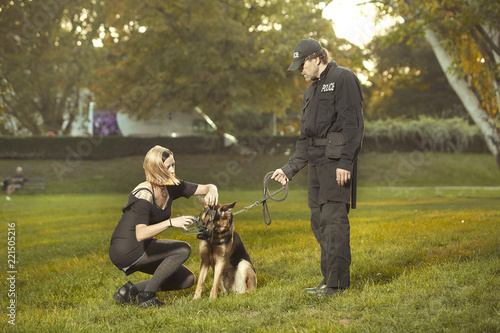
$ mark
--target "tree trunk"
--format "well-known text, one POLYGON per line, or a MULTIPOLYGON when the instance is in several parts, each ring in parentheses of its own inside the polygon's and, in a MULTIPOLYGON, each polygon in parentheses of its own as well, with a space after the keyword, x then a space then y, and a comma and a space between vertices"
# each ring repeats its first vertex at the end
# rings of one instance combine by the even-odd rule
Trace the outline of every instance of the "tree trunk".
POLYGON ((465 79, 456 73, 450 71, 452 64, 452 58, 441 45, 438 37, 433 31, 427 28, 425 32, 426 39, 430 44, 438 61, 446 76, 449 83, 460 99, 473 120, 478 126, 483 134, 488 148, 494 157, 500 170, 500 130, 482 107, 480 102, 468 85, 465 79))

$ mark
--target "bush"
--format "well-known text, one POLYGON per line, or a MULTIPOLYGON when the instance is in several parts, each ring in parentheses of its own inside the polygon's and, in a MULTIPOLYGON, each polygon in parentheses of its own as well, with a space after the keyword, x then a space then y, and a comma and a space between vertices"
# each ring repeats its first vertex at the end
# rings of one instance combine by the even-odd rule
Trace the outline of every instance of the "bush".
POLYGON ((370 149, 381 152, 423 150, 425 151, 440 152, 464 153, 468 152, 483 153, 488 152, 482 135, 479 129, 476 125, 470 125, 467 120, 461 118, 437 119, 425 116, 421 116, 419 120, 403 120, 399 119, 379 120, 365 123, 365 147, 370 144, 370 149))
POLYGON ((189 152, 193 154, 198 154, 216 151, 220 149, 221 141, 214 137, 207 138, 197 137, 168 138, 164 137, 144 138, 123 137, 114 136, 106 137, 38 137, 16 138, 0 138, 0 145, 2 149, 0 153, 0 159, 37 159, 96 160, 141 155, 145 155, 150 148, 156 145, 161 145, 169 148, 177 152, 189 152))
MULTIPOLYGON (((107 137, 38 137, 16 138, 0 138, 0 159, 34 159, 97 160, 130 156, 143 155, 152 147, 158 144, 184 154, 203 154, 223 151, 222 138, 214 137, 192 137, 170 138, 164 137, 142 138, 111 136, 107 137)), ((369 121, 365 122, 365 136, 363 144, 363 150, 381 152, 407 152, 415 150, 435 152, 466 153, 488 153, 483 137, 477 126, 471 125, 465 120, 460 118, 438 119, 427 117, 422 117, 418 120, 406 120, 396 119, 369 121)), ((239 151, 243 154, 285 154, 293 153, 297 136, 275 137, 256 136, 240 137, 238 139, 240 143, 239 151)))

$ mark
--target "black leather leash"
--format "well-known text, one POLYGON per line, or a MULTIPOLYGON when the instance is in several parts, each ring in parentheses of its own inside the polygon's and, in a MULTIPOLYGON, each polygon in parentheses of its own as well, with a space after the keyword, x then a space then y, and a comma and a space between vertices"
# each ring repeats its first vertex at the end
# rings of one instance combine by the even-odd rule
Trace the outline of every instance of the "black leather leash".
POLYGON ((274 201, 279 202, 283 201, 287 198, 289 189, 288 187, 288 183, 284 186, 276 191, 270 194, 268 187, 268 183, 272 176, 274 172, 272 171, 266 174, 263 181, 263 198, 259 200, 237 212, 233 213, 233 216, 243 212, 247 211, 256 206, 262 203, 263 205, 263 216, 264 222, 268 227, 271 223, 271 216, 268 207, 267 200, 270 199, 274 201), (282 191, 286 190, 285 194, 282 198, 276 199, 275 196, 282 191))
MULTIPOLYGON (((266 174, 263 181, 263 198, 244 208, 234 213, 233 212, 233 216, 247 211, 256 206, 262 203, 263 205, 263 216, 264 222, 268 227, 271 223, 271 217, 268 206, 267 201, 269 199, 278 202, 284 201, 287 198, 289 189, 288 187, 288 183, 272 193, 269 192, 268 184, 274 172, 272 171, 266 174), (274 198, 277 194, 283 191, 283 190, 287 190, 282 198, 274 198)), ((187 231, 182 231, 183 234, 188 235, 201 235, 205 233, 205 227, 200 224, 201 213, 196 219, 194 224, 189 227, 187 231)))

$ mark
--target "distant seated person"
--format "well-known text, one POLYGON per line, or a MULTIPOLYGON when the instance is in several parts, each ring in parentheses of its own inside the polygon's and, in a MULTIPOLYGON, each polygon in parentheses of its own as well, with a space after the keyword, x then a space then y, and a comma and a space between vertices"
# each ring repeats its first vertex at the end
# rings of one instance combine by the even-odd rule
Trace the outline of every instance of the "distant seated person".
POLYGON ((16 172, 16 173, 9 181, 7 187, 7 200, 9 200, 11 195, 17 190, 22 188, 27 179, 23 174, 23 170, 21 167, 17 167, 16 172))

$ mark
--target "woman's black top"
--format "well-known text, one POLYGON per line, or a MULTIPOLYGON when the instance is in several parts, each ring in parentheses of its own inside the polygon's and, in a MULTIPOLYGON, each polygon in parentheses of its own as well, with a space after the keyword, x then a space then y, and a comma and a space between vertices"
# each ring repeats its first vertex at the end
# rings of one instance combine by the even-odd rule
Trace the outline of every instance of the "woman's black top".
POLYGON ((139 191, 144 190, 151 192, 148 188, 140 188, 130 193, 128 202, 122 209, 123 213, 122 217, 115 229, 112 235, 109 253, 110 258, 114 265, 121 269, 131 266, 134 263, 144 254, 152 239, 147 239, 141 242, 137 241, 136 234, 136 226, 139 224, 152 225, 169 219, 171 215, 172 201, 180 197, 190 198, 196 191, 198 185, 183 181, 178 185, 167 185, 167 189, 169 196, 164 210, 157 206, 153 194, 153 203, 135 196, 139 191))

